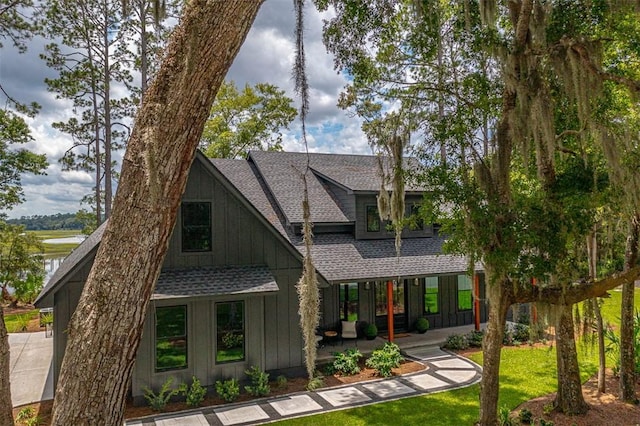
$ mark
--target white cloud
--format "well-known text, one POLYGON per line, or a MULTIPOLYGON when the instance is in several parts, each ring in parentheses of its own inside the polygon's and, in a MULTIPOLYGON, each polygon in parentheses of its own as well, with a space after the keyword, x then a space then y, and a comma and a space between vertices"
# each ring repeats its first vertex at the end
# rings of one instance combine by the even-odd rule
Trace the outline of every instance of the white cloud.
MULTIPOLYGON (((83 172, 61 172, 58 160, 72 145, 71 137, 50 127, 53 122, 67 120, 73 113, 69 101, 55 99, 55 95, 47 91, 44 78, 55 78, 55 72, 49 69, 38 56, 47 40, 37 39, 30 44, 28 54, 20 55, 6 47, 0 52, 3 59, 0 63, 0 79, 4 87, 14 88, 17 97, 24 101, 36 101, 42 105, 41 113, 35 118, 28 120, 35 140, 27 146, 38 153, 46 154, 51 165, 47 171, 48 176, 24 176, 24 188, 27 202, 8 213, 10 217, 39 214, 53 214, 59 212, 76 212, 80 207, 80 199, 92 190, 94 180, 91 175, 83 172)), ((309 132, 308 139, 310 151, 370 154, 366 139, 360 129, 361 122, 336 107, 338 95, 347 81, 345 77, 335 71, 332 56, 327 54, 322 42, 322 19, 330 17, 332 12, 319 13, 308 1, 305 19, 305 50, 307 62, 308 80, 311 89, 310 108, 307 125, 309 132)), ((295 20, 291 0, 270 0, 264 3, 246 40, 227 75, 227 79, 233 79, 238 86, 266 82, 277 85, 298 104, 294 91, 292 72, 294 60, 294 38, 295 20)), ((304 151, 304 147, 300 139, 300 123, 296 121, 282 139, 285 150, 304 151)), ((119 163, 123 153, 115 153, 114 157, 119 163)))

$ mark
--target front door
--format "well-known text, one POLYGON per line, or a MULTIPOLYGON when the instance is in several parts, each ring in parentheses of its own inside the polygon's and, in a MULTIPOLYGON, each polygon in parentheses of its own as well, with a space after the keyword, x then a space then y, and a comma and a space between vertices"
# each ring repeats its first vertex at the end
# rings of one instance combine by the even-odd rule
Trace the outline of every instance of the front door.
MULTIPOLYGON (((400 284, 394 280, 392 285, 393 291, 393 306, 394 328, 394 332, 407 331, 407 323, 406 300, 407 293, 405 280, 401 280, 400 284)), ((380 331, 388 331, 388 327, 387 316, 388 312, 387 293, 387 281, 375 282, 376 325, 380 331)))

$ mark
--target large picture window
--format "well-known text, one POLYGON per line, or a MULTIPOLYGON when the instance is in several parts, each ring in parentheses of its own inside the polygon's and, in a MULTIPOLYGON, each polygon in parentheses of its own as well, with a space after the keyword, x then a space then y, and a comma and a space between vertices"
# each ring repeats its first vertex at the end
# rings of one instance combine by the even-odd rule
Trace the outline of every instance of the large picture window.
POLYGON ((380 220, 380 216, 378 210, 376 206, 366 206, 366 232, 379 232, 381 224, 380 220))
POLYGON ((216 303, 215 307, 216 311, 216 363, 222 363, 243 361, 245 357, 245 340, 244 301, 235 301, 233 302, 226 302, 216 303))
POLYGON ((439 313, 439 292, 438 277, 426 277, 424 285, 424 310, 425 314, 435 314, 439 313))
POLYGON ((181 306, 157 307, 155 311, 156 321, 156 352, 155 356, 156 360, 156 371, 162 371, 187 368, 187 307, 183 305, 181 306))
POLYGON ((346 321, 358 321, 358 283, 347 283, 345 284, 340 284, 339 288, 340 312, 340 319, 346 321))
POLYGON ((182 223, 182 250, 185 252, 202 252, 211 251, 212 247, 211 216, 211 202, 184 202, 181 209, 182 223))
POLYGON ((457 293, 458 297, 458 311, 472 310, 472 282, 469 276, 465 275, 458 275, 458 289, 457 293))

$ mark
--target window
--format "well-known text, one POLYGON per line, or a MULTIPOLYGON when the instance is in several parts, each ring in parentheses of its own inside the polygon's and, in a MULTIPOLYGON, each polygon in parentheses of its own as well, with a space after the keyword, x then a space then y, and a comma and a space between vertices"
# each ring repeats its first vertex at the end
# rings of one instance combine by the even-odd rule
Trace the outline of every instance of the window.
POLYGON ((439 313, 439 292, 438 277, 426 277, 424 284, 424 310, 425 314, 435 314, 439 313))
POLYGON ((200 252, 211 251, 212 247, 211 218, 211 202, 184 202, 182 205, 182 250, 185 252, 200 252))
POLYGON ((244 301, 236 301, 234 302, 226 302, 216 303, 215 307, 216 311, 216 355, 215 359, 216 363, 225 363, 230 362, 243 361, 245 357, 245 340, 244 317, 244 301))
POLYGON ((358 321, 358 283, 348 283, 346 284, 340 284, 339 288, 340 314, 340 319, 346 321, 358 321))
POLYGON ((424 223, 422 218, 420 215, 420 205, 416 204, 412 204, 407 207, 407 212, 406 216, 408 217, 409 221, 408 225, 410 230, 414 231, 419 230, 424 230, 424 223))
POLYGON ((177 369, 182 369, 187 367, 187 306, 179 306, 157 307, 155 311, 156 321, 156 368, 156 372, 177 369))
POLYGON ((472 308, 472 283, 470 277, 463 275, 458 275, 458 311, 471 310, 472 308))
POLYGON ((366 232, 379 232, 381 224, 380 221, 380 217, 376 206, 366 206, 366 232))

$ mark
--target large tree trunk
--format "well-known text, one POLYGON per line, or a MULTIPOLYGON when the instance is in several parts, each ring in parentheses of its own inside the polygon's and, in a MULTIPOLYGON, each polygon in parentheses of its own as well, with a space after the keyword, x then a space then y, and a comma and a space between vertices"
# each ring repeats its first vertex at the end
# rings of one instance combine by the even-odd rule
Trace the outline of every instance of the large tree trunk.
MULTIPOLYGON (((636 378, 635 372, 634 329, 634 293, 635 289, 634 280, 629 280, 623 284, 622 294, 621 311, 620 364, 620 400, 631 402, 636 402, 635 385, 636 378)), ((632 216, 630 221, 625 254, 625 270, 630 270, 635 267, 638 261, 638 248, 640 237, 640 217, 637 213, 632 216)))
POLYGON ((557 350, 558 390, 554 405, 559 411, 568 415, 573 415, 584 414, 589 408, 583 397, 580 376, 575 340, 573 319, 571 305, 565 306, 559 304, 556 328, 557 350))
POLYGON ((479 425, 493 426, 497 423, 499 388, 499 369, 506 317, 509 308, 511 304, 505 290, 508 283, 498 282, 492 283, 487 274, 489 309, 489 314, 486 332, 483 342, 483 372, 481 384, 480 403, 480 416, 479 425))
POLYGON ((219 86, 246 36, 261 4, 262 0, 192 0, 186 4, 181 22, 174 32, 161 68, 145 97, 145 102, 137 117, 123 162, 121 179, 110 219, 78 306, 69 324, 66 354, 62 365, 54 402, 53 425, 119 425, 123 423, 124 403, 148 305, 167 250, 169 237, 173 229, 181 197, 209 109, 219 86))
POLYGON ((0 425, 14 425, 12 410, 12 405, 10 383, 10 351, 7 332, 4 320, 3 308, 0 305, 0 425))

